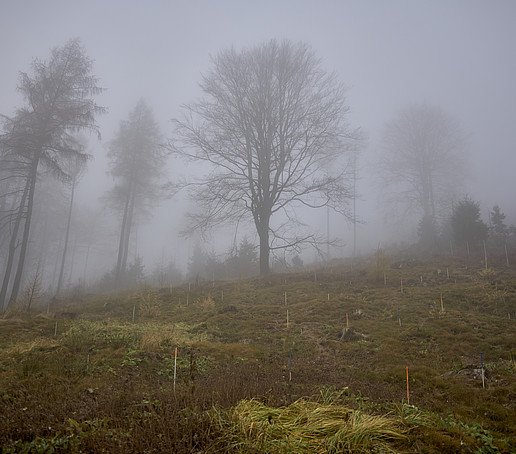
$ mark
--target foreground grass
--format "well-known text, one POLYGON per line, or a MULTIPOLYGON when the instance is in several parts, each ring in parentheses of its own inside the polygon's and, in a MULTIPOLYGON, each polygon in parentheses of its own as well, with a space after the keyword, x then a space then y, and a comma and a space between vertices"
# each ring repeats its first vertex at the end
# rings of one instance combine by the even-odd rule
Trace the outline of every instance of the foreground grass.
POLYGON ((403 261, 379 280, 371 276, 369 263, 338 266, 300 274, 276 275, 261 279, 200 285, 188 291, 188 286, 61 302, 38 313, 7 312, 0 321, 0 444, 4 452, 185 452, 508 452, 515 451, 516 427, 516 332, 511 312, 516 312, 516 270, 505 268, 485 271, 448 258, 433 262, 403 261), (486 375, 483 388, 479 369, 482 351, 486 375), (409 367, 410 405, 406 393, 406 367, 409 367))

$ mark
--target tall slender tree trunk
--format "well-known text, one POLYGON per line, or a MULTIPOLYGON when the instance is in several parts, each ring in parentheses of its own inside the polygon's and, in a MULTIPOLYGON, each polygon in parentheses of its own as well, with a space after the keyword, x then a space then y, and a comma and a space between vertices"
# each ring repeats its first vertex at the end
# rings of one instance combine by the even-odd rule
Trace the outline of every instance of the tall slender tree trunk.
POLYGON ((23 194, 20 203, 13 230, 11 236, 9 244, 8 257, 5 269, 3 282, 0 291, 0 308, 6 309, 7 305, 7 293, 12 271, 17 245, 18 235, 22 219, 23 220, 26 201, 30 186, 29 177, 26 182, 23 194))
POLYGON ((10 298, 9 305, 17 300, 23 274, 24 267, 27 249, 28 247, 31 222, 34 200, 37 177, 37 172, 39 161, 39 155, 36 155, 32 164, 30 179, 30 186, 28 195, 27 210, 19 258, 10 298))
POLYGON ((75 259, 77 248, 77 239, 76 237, 73 244, 72 253, 70 264, 70 270, 68 278, 68 285, 71 286, 72 282, 74 265, 75 263, 75 259))
POLYGON ((64 245, 60 271, 56 290, 55 297, 56 299, 60 292, 62 284, 63 277, 66 258, 67 249, 68 245, 71 222, 73 207, 75 187, 76 183, 75 177, 72 182, 71 196, 68 214, 67 225, 64 245))
POLYGON ((122 269, 124 272, 127 268, 127 264, 129 245, 130 238, 133 220, 134 208, 135 198, 134 189, 131 195, 131 201, 130 199, 128 218, 127 218, 123 252, 122 261, 122 269))
POLYGON ((130 193, 128 193, 124 208, 121 230, 119 241, 119 245, 117 263, 115 274, 115 285, 118 286, 121 277, 122 271, 122 267, 124 246, 125 234, 127 226, 127 221, 129 209, 130 199, 130 193))
POLYGON ((85 284, 86 282, 87 270, 89 257, 91 245, 89 244, 88 243, 87 250, 84 266, 83 275, 83 280, 85 284))

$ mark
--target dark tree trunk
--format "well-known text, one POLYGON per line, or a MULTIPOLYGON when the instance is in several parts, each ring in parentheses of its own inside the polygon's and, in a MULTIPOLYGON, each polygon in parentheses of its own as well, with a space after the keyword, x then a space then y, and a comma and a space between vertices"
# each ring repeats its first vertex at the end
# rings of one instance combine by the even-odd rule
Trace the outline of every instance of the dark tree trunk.
POLYGON ((74 198, 75 187, 76 181, 74 177, 72 184, 70 204, 69 208, 65 238, 65 240, 61 264, 60 272, 55 295, 55 298, 57 298, 61 289, 63 277, 67 251, 69 236, 72 215, 74 198))
POLYGON ((269 220, 270 216, 262 216, 259 223, 256 225, 259 237, 260 243, 260 255, 259 259, 260 269, 260 274, 265 275, 270 273, 270 268, 269 259, 270 255, 269 234, 269 220))
POLYGON ((125 235, 123 248, 122 265, 122 269, 124 273, 127 268, 128 253, 130 236, 132 227, 134 210, 135 196, 134 191, 132 191, 130 203, 129 208, 128 218, 127 218, 125 235))
POLYGON ((122 223, 120 236, 119 243, 118 256, 116 269, 115 276, 115 285, 118 286, 122 273, 122 266, 124 251, 124 243, 126 234, 128 214, 129 212, 130 198, 130 194, 128 194, 124 208, 123 218, 122 223))
POLYGON ((9 243, 8 258, 5 268, 4 277, 1 290, 0 291, 0 308, 6 308, 6 299, 8 287, 11 276, 17 244, 19 230, 22 219, 24 216, 24 212, 25 204, 30 186, 29 178, 26 183, 16 218, 16 219, 9 243))
POLYGON ((25 261, 29 240, 31 222, 37 177, 37 170, 39 162, 39 156, 36 156, 32 165, 30 180, 30 186, 28 196, 26 219, 24 225, 24 229, 21 246, 17 269, 9 302, 11 304, 17 300, 24 268, 25 261))

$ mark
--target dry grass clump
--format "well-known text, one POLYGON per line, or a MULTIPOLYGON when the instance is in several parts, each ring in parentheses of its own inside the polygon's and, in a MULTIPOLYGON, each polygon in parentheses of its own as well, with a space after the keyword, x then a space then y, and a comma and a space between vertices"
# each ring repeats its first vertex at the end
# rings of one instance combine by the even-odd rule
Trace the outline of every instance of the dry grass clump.
POLYGON ((162 303, 157 293, 152 291, 148 288, 143 288, 136 297, 139 302, 139 312, 141 317, 146 318, 154 318, 159 316, 161 312, 162 303))
POLYGON ((29 353, 35 351, 51 351, 58 348, 60 345, 58 341, 54 339, 50 339, 42 337, 39 337, 32 340, 24 341, 20 341, 11 345, 4 349, 3 353, 7 356, 14 355, 21 355, 29 353))
POLYGON ((362 453, 377 452, 396 452, 393 444, 407 438, 393 420, 386 417, 369 415, 359 410, 353 410, 335 402, 317 402, 301 399, 288 406, 279 408, 270 407, 255 399, 241 401, 224 415, 216 411, 212 412, 223 434, 222 439, 230 445, 233 450, 242 453, 260 452, 275 453, 291 452, 316 454, 346 452, 362 453))

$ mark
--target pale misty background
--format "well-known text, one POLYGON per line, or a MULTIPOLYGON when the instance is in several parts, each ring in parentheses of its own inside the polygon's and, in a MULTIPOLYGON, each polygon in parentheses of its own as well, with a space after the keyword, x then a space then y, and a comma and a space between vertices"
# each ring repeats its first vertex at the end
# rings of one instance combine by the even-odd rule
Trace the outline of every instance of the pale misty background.
MULTIPOLYGON (((383 210, 374 168, 384 126, 395 117, 398 111, 415 103, 426 103, 437 106, 460 121, 467 138, 468 175, 463 193, 480 203, 484 221, 494 204, 498 204, 507 216, 506 225, 516 223, 515 189, 516 119, 516 3, 512 1, 241 1, 103 1, 71 2, 67 0, 27 1, 1 0, 0 5, 0 35, 2 63, 0 67, 0 114, 11 115, 24 102, 16 89, 19 71, 29 71, 32 58, 48 59, 50 49, 78 36, 94 64, 93 72, 106 90, 96 101, 109 112, 98 118, 103 141, 91 138, 88 150, 94 157, 77 189, 76 211, 88 209, 94 214, 100 209, 102 196, 112 183, 106 158, 107 144, 116 134, 120 121, 125 119, 141 97, 151 107, 165 137, 172 137, 171 119, 179 115, 181 105, 195 100, 202 95, 197 83, 211 67, 210 56, 233 45, 238 50, 274 39, 309 43, 327 71, 334 72, 347 87, 347 102, 351 109, 348 120, 353 127, 360 127, 365 137, 359 160, 357 216, 362 221, 357 230, 357 250, 362 253, 369 252, 380 244, 416 241, 417 219, 390 217, 383 210)), ((174 260, 179 268, 185 269, 197 238, 181 239, 177 233, 185 225, 184 214, 189 202, 180 194, 159 204, 151 218, 139 227, 132 254, 141 254, 149 272, 158 260, 174 260)), ((351 255, 353 245, 353 226, 341 216, 330 214, 330 232, 345 244, 330 251, 333 257, 351 255)), ((89 272, 90 277, 96 277, 113 267, 116 258, 117 228, 112 231, 112 251, 104 249, 89 272)), ((230 227, 213 233, 207 248, 222 253, 232 247, 234 230, 230 227)), ((195 173, 194 165, 171 159, 168 163, 168 177, 172 180, 195 173)), ((326 209, 306 213, 303 218, 310 227, 326 234, 326 209)), ((308 262, 316 257, 308 249, 303 257, 308 262)), ((257 243, 256 235, 251 229, 247 233, 250 240, 257 243)))

